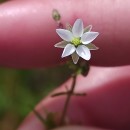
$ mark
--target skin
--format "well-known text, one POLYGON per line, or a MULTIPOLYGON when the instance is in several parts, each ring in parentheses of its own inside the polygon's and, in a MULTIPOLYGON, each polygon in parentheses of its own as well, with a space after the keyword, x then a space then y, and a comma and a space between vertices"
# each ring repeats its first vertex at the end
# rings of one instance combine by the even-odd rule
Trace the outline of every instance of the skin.
MULTIPOLYGON (((76 85, 76 91, 81 92, 88 92, 88 97, 76 97, 72 99, 68 113, 71 123, 76 125, 80 121, 86 128, 76 127, 78 129, 94 129, 96 128, 88 128, 86 126, 98 127, 101 129, 130 129, 130 101, 129 103, 130 95, 130 65, 130 53, 129 49, 130 45, 130 30, 129 26, 130 20, 130 12, 129 8, 130 2, 129 0, 124 1, 120 0, 104 0, 106 1, 98 0, 84 0, 80 1, 70 0, 62 1, 64 0, 12 0, 0 5, 0 65, 4 67, 8 67, 28 69, 46 67, 58 64, 63 61, 60 57, 62 50, 53 47, 55 43, 59 42, 61 40, 55 32, 56 24, 51 17, 52 9, 57 8, 62 16, 62 22, 64 25, 67 21, 72 25, 76 19, 80 18, 84 21, 84 25, 93 24, 93 31, 97 31, 101 34, 93 43, 101 49, 98 51, 92 52, 92 57, 89 63, 98 67, 91 67, 88 77, 79 76, 76 85)), ((64 97, 57 98, 53 99, 48 97, 40 102, 36 108, 40 113, 44 115, 43 106, 52 111, 58 111, 62 109, 64 97)), ((32 112, 25 120, 18 130, 44 130, 43 126, 32 112)), ((71 79, 54 91, 62 90, 66 84, 70 87, 71 79)), ((75 130, 75 127, 59 128, 59 130, 75 130)))
POLYGON ((0 5, 0 60, 0 65, 3 66, 19 68, 32 68, 49 66, 57 64, 64 61, 60 56, 63 50, 61 49, 54 48, 54 44, 61 40, 55 31, 56 27, 56 24, 52 18, 51 15, 54 8, 58 9, 62 16, 62 22, 63 24, 67 22, 73 24, 76 19, 79 18, 83 19, 85 27, 86 26, 92 23, 94 31, 98 31, 100 34, 98 38, 93 42, 96 45, 100 48, 98 52, 92 52, 92 57, 90 61, 92 65, 109 66, 125 65, 130 64, 130 60, 127 59, 130 54, 129 47, 130 36, 129 38, 130 30, 129 26, 130 20, 129 0, 124 1, 120 0, 112 1, 114 0, 107 0, 103 2, 100 0, 82 0, 82 2, 73 0, 62 1, 60 0, 52 1, 54 0, 14 0, 0 5), (66 7, 66 9, 63 8, 66 7))
MULTIPOLYGON (((126 66, 122 67, 114 67, 116 68, 110 67, 112 68, 91 67, 90 71, 87 77, 85 77, 79 76, 77 81, 76 86, 75 92, 85 92, 89 95, 85 97, 75 97, 71 100, 71 104, 69 106, 68 116, 71 122, 71 124, 81 124, 84 126, 91 126, 108 129, 114 129, 123 130, 130 129, 130 123, 129 125, 130 119, 129 115, 130 113, 130 105, 129 101, 130 95, 130 74, 128 70, 130 70, 130 66, 126 66)), ((43 107, 44 108, 48 109, 50 111, 58 111, 62 110, 63 105, 65 97, 61 96, 63 97, 51 98, 49 95, 48 97, 44 99, 37 105, 36 109, 41 115, 45 115, 43 107)), ((34 129, 43 130, 44 128, 43 126, 32 112, 25 120, 21 126, 20 130, 29 130, 34 129)), ((51 93, 60 92, 64 90, 65 90, 64 86, 70 86, 72 82, 71 83, 72 80, 70 79, 53 92, 51 93)))

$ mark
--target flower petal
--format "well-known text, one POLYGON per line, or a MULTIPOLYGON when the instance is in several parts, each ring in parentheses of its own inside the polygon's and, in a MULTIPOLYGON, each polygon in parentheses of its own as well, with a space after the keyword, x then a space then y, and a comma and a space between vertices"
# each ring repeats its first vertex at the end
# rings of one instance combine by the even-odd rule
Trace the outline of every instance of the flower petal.
POLYGON ((67 44, 63 51, 62 56, 62 58, 70 55, 75 52, 76 49, 74 45, 70 44, 67 44))
POLYGON ((81 19, 77 19, 74 24, 72 30, 72 34, 73 32, 74 37, 81 37, 83 33, 83 23, 81 19))
POLYGON ((84 28, 84 34, 86 32, 90 32, 92 29, 92 25, 90 25, 84 28))
POLYGON ((81 42, 84 44, 88 44, 94 40, 99 34, 98 32, 87 32, 83 34, 81 38, 81 42))
POLYGON ((62 41, 54 45, 55 47, 60 48, 65 48, 65 46, 69 43, 65 41, 62 41))
POLYGON ((71 41, 73 39, 73 35, 70 31, 63 29, 56 29, 57 34, 64 40, 67 41, 71 41))
POLYGON ((72 57, 72 61, 73 59, 74 64, 78 64, 77 63, 79 59, 79 57, 77 53, 75 52, 71 55, 72 57))
POLYGON ((100 49, 93 44, 91 43, 90 43, 85 46, 89 48, 89 50, 96 50, 100 49))
POLYGON ((79 56, 86 60, 89 60, 91 58, 91 54, 89 49, 85 46, 83 45, 81 45, 77 47, 76 51, 79 56))

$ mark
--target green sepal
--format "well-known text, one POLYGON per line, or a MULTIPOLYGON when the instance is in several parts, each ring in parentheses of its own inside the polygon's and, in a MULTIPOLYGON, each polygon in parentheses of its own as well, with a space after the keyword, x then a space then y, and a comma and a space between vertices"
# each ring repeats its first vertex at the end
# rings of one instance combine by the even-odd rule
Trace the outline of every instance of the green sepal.
POLYGON ((79 75, 80 74, 84 76, 88 76, 87 75, 89 71, 89 67, 90 69, 88 62, 83 60, 81 60, 76 64, 75 64, 71 61, 67 62, 67 64, 69 67, 73 74, 79 75))
POLYGON ((66 25, 66 29, 72 32, 72 27, 68 22, 66 25))
POLYGON ((91 31, 92 27, 92 25, 90 25, 84 28, 84 33, 91 31))

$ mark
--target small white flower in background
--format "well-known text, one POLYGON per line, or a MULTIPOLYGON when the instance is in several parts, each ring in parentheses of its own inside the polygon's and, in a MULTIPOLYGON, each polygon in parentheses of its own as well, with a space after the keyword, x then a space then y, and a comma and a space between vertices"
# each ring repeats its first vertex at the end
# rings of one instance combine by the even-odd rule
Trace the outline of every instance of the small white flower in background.
POLYGON ((91 56, 90 50, 96 50, 99 48, 95 46, 95 45, 91 43, 99 34, 98 32, 93 32, 91 31, 92 27, 92 25, 87 26, 84 30, 82 19, 81 21, 81 19, 77 19, 74 24, 72 28, 71 25, 68 24, 67 27, 67 29, 56 29, 57 34, 64 40, 60 42, 56 44, 55 43, 55 47, 62 48, 64 48, 62 55, 62 58, 67 56, 71 55, 73 60, 74 64, 78 64, 77 63, 79 59, 79 57, 81 57, 86 60, 90 60, 91 56))

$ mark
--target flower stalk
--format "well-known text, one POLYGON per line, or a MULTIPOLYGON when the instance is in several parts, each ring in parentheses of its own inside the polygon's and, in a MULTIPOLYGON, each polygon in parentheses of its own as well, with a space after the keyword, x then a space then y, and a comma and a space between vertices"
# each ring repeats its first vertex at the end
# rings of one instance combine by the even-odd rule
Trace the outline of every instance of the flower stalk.
POLYGON ((65 120, 65 118, 68 108, 71 97, 73 95, 76 82, 77 75, 75 74, 72 75, 73 80, 71 88, 67 95, 67 96, 63 110, 61 117, 60 124, 61 125, 63 125, 65 120))
POLYGON ((63 110, 61 117, 60 124, 60 125, 64 125, 65 121, 65 119, 68 108, 71 97, 73 95, 75 86, 76 84, 76 80, 77 76, 78 75, 74 74, 72 76, 73 79, 72 84, 70 91, 68 91, 67 96, 63 110))

